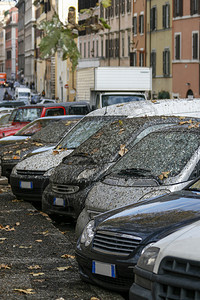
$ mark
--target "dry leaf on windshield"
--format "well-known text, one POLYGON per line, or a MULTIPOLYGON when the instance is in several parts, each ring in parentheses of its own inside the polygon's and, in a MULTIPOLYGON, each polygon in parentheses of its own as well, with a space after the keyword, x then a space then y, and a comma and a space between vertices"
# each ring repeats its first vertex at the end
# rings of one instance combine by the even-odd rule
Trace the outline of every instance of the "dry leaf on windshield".
POLYGON ((1 264, 0 267, 0 269, 11 269, 11 267, 9 267, 9 266, 5 264, 1 264))
POLYGON ((123 125, 123 121, 121 120, 119 120, 119 125, 122 126, 123 125))
POLYGON ((43 240, 34 240, 39 243, 43 242, 43 240))
POLYGON ((157 100, 151 100, 152 103, 157 103, 157 100))
POLYGON ((91 297, 91 299, 89 300, 101 300, 99 298, 95 297, 91 297))
POLYGON ((0 238, 0 241, 4 241, 8 238, 0 238))
POLYGON ((120 145, 120 151, 118 152, 120 156, 124 156, 126 152, 127 153, 128 151, 129 150, 125 148, 125 144, 121 144, 123 145, 120 145))
POLYGON ((99 139, 103 133, 102 131, 100 132, 99 132, 95 135, 92 137, 95 139, 99 139))
POLYGON ((13 227, 9 227, 11 226, 7 225, 4 227, 4 226, 0 224, 0 230, 11 231, 15 231, 15 228, 13 227))
POLYGON ((119 132, 119 135, 123 133, 125 130, 124 128, 121 128, 119 132))
POLYGON ((75 256, 67 254, 65 254, 60 257, 62 258, 68 258, 75 259, 75 256))
POLYGON ((17 150, 16 153, 17 154, 19 154, 20 156, 21 150, 17 150))
POLYGON ((92 150, 90 154, 92 155, 100 150, 97 148, 96 147, 93 151, 92 150))
POLYGON ((19 246, 20 249, 31 249, 33 247, 31 246, 19 246))
POLYGON ((170 173, 170 171, 166 172, 162 172, 161 175, 158 176, 159 179, 162 180, 165 178, 168 178, 168 176, 170 173))
POLYGON ((14 161, 15 160, 20 159, 20 156, 14 155, 16 156, 13 156, 14 161))
POLYGON ((71 266, 68 266, 64 267, 57 267, 57 270, 60 271, 64 271, 69 269, 73 267, 71 266))
POLYGON ((190 124, 194 123, 193 122, 191 119, 188 121, 183 121, 179 122, 179 125, 190 124))
POLYGON ((188 129, 195 128, 199 128, 199 126, 200 122, 199 124, 198 122, 194 124, 190 124, 188 127, 188 129))
POLYGON ((125 105, 123 104, 118 104, 120 105, 116 105, 116 107, 121 107, 125 105))
POLYGON ((20 222, 16 222, 16 224, 14 225, 19 226, 20 224, 20 222))
POLYGON ((51 153, 54 155, 58 155, 59 153, 59 151, 55 150, 51 153))
POLYGON ((179 118, 180 120, 184 120, 186 118, 184 116, 180 116, 179 118))
POLYGON ((41 143, 35 143, 35 145, 39 147, 44 145, 41 143))
POLYGON ((25 294, 34 294, 35 293, 33 289, 14 289, 14 291, 19 292, 25 294))
POLYGON ((68 126, 73 122, 71 121, 69 121, 64 125, 68 126))

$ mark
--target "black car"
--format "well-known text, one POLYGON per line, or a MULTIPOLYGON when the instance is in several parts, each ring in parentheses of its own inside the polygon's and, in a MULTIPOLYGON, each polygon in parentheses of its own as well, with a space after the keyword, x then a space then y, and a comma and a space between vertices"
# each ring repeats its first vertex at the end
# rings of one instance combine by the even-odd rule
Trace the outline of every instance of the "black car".
POLYGON ((107 170, 136 143, 143 137, 149 133, 164 127, 172 126, 174 124, 180 122, 180 119, 175 117, 150 117, 148 118, 143 117, 139 118, 128 118, 124 120, 121 119, 101 128, 97 133, 92 136, 82 144, 59 164, 50 178, 50 183, 44 191, 42 198, 42 207, 43 211, 49 214, 55 214, 69 216, 74 218, 78 217, 84 207, 86 198, 94 183, 102 178, 107 170))
POLYGON ((195 221, 200 219, 200 178, 182 191, 163 196, 138 204, 131 205, 107 212, 98 216, 88 223, 78 241, 76 248, 76 258, 78 262, 81 278, 86 281, 110 289, 118 291, 128 291, 134 280, 134 276, 133 269, 137 262, 143 250, 148 246, 182 227, 195 221))

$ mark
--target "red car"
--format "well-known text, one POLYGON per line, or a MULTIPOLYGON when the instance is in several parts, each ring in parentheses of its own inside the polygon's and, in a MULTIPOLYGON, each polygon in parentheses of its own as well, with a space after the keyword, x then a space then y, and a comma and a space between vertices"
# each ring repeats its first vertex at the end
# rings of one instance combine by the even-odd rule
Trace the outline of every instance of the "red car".
POLYGON ((62 115, 66 115, 67 113, 67 109, 64 104, 54 103, 53 104, 35 105, 26 106, 20 107, 14 110, 11 114, 9 119, 9 123, 5 126, 1 126, 0 129, 0 138, 7 136, 13 135, 14 134, 23 127, 30 122, 38 118, 42 117, 51 116, 62 115))

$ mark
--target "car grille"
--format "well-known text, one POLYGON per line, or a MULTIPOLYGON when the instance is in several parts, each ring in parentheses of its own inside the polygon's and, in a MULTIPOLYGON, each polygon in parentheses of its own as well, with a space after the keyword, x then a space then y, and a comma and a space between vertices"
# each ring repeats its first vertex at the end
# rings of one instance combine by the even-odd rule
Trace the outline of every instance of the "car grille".
POLYGON ((17 170, 17 174, 19 175, 32 176, 43 176, 46 171, 40 171, 26 170, 17 170))
POLYGON ((63 185, 53 184, 52 187, 52 191, 59 194, 73 194, 79 191, 79 186, 67 185, 63 185))
POLYGON ((96 251, 109 254, 116 255, 127 256, 134 251, 135 248, 139 245, 142 240, 140 237, 124 234, 107 231, 97 231, 94 238, 93 243, 93 249, 96 251))
POLYGON ((200 262, 192 261, 171 257, 167 257, 162 260, 159 270, 159 275, 158 275, 161 280, 158 280, 162 283, 158 283, 156 288, 158 292, 158 300, 168 300, 166 299, 175 300, 180 300, 184 299, 191 300, 195 300, 200 299, 200 262))

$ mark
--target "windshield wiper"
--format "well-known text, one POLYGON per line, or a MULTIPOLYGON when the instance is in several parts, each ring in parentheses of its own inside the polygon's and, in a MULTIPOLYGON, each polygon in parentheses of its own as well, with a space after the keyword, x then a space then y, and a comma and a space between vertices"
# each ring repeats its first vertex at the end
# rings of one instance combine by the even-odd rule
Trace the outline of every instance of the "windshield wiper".
POLYGON ((151 175, 151 170, 139 168, 126 168, 128 169, 123 169, 118 172, 118 174, 123 175, 140 175, 145 176, 147 174, 151 175))

